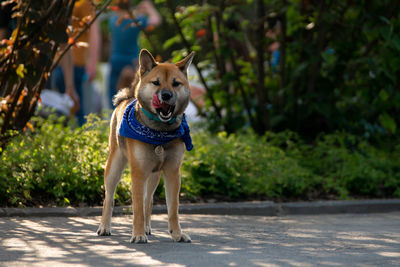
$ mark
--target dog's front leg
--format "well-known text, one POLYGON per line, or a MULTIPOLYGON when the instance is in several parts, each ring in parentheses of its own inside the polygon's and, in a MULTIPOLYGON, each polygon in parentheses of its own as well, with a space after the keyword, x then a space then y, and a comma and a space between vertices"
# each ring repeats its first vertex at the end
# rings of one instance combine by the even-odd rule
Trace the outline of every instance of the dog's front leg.
POLYGON ((104 182, 105 190, 105 197, 103 205, 102 216, 101 222, 97 232, 98 235, 103 236, 111 235, 111 220, 114 203, 114 196, 116 188, 121 178, 122 173, 126 165, 127 160, 120 149, 112 145, 110 151, 105 170, 104 182))
POLYGON ((146 166, 147 158, 146 147, 140 142, 133 139, 127 139, 127 143, 128 151, 127 149, 128 160, 130 168, 131 178, 131 184, 133 216, 133 222, 132 237, 130 240, 131 243, 147 243, 147 238, 145 233, 144 222, 144 196, 146 181, 151 173, 146 166))
POLYGON ((173 240, 177 242, 191 242, 191 238, 186 234, 183 233, 180 226, 178 213, 179 207, 179 195, 181 182, 180 175, 180 171, 179 167, 172 169, 164 169, 165 179, 165 183, 166 197, 168 212, 168 228, 170 233, 173 240))
POLYGON ((133 224, 132 237, 130 241, 132 243, 147 243, 148 240, 145 233, 144 222, 145 222, 144 217, 144 198, 145 180, 145 176, 138 171, 133 171, 131 166, 132 195, 133 217, 133 224))

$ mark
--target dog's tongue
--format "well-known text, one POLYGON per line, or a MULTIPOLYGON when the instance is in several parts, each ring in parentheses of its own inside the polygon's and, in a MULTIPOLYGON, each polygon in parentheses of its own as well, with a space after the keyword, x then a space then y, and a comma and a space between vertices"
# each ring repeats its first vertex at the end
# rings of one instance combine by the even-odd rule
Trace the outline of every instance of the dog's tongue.
POLYGON ((161 108, 162 105, 159 100, 157 94, 154 94, 152 99, 152 103, 153 107, 157 109, 157 108, 161 108))
POLYGON ((152 100, 152 104, 155 109, 161 108, 164 112, 168 112, 168 111, 170 107, 170 105, 165 103, 161 103, 157 95, 158 94, 154 94, 152 100))

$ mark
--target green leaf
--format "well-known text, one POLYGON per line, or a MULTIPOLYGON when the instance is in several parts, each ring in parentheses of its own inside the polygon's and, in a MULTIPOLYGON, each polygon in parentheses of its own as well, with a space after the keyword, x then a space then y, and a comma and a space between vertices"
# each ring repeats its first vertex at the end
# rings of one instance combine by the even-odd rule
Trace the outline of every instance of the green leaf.
POLYGON ((379 94, 379 96, 382 101, 386 101, 389 97, 389 95, 386 90, 382 89, 379 94))
POLYGON ((390 26, 384 26, 386 27, 381 27, 380 29, 380 33, 383 38, 387 41, 389 41, 391 37, 391 30, 390 26))
POLYGON ((390 133, 394 134, 396 132, 397 126, 395 121, 389 114, 385 113, 379 116, 379 121, 380 119, 381 124, 386 130, 390 131, 390 133))
POLYGON ((165 41, 165 43, 163 45, 163 49, 167 50, 168 49, 173 45, 176 43, 179 43, 180 39, 181 38, 177 35, 175 35, 175 36, 165 41))
POLYGON ((392 40, 393 45, 399 52, 400 50, 400 39, 398 35, 394 35, 393 39, 392 40))
POLYGON ((385 17, 383 16, 379 16, 380 19, 389 25, 391 25, 390 21, 385 17))
POLYGON ((24 77, 27 72, 27 71, 24 66, 24 64, 19 64, 16 70, 17 75, 22 78, 24 78, 24 77))
POLYGON ((325 51, 321 53, 321 55, 325 62, 329 64, 333 64, 335 62, 336 58, 335 54, 330 50, 325 50, 325 51))

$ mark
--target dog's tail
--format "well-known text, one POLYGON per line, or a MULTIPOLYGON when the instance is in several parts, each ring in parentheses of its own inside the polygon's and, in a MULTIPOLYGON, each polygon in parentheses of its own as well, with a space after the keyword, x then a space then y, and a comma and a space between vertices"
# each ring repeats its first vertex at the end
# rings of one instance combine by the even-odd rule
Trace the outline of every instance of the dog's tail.
POLYGON ((116 107, 122 102, 126 100, 133 99, 135 96, 135 91, 137 86, 139 82, 139 76, 137 72, 131 86, 126 88, 120 89, 117 93, 113 98, 113 105, 116 107))
POLYGON ((113 97, 113 105, 116 107, 122 102, 129 99, 134 98, 134 90, 131 88, 122 88, 124 89, 120 89, 117 94, 113 97))

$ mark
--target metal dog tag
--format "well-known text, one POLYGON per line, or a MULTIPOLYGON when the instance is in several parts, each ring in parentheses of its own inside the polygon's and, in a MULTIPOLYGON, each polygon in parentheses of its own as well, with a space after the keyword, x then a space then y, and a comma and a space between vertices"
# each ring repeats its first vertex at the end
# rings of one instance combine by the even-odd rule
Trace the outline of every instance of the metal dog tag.
POLYGON ((159 145, 160 146, 156 146, 154 150, 155 150, 155 154, 159 156, 162 156, 164 151, 163 147, 159 145))

